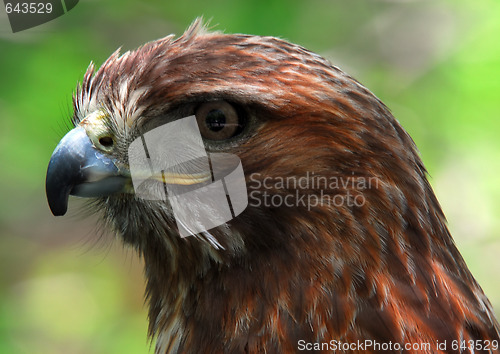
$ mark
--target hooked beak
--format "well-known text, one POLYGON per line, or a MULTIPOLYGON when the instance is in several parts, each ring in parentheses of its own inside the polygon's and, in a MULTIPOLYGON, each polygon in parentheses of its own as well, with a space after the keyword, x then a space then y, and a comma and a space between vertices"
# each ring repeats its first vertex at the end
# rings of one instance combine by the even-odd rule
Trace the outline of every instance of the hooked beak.
POLYGON ((117 167, 115 160, 96 149, 87 135, 83 127, 76 127, 63 137, 52 154, 48 167, 46 179, 46 193, 49 206, 54 216, 60 216, 65 214, 67 210, 69 195, 84 197, 101 197, 125 191, 126 186, 130 180, 128 174, 117 167))

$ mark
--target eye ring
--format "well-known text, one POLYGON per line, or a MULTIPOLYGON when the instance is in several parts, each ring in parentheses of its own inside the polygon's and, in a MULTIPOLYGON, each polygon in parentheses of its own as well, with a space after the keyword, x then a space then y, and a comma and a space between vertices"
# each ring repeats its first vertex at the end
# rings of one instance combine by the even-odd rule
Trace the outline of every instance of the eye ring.
POLYGON ((202 137, 208 140, 220 141, 228 139, 236 135, 241 131, 242 125, 237 111, 232 105, 225 101, 213 101, 202 104, 197 110, 195 114, 202 137))
POLYGON ((94 136, 90 137, 93 142, 94 146, 102 151, 107 152, 112 152, 115 146, 115 141, 114 137, 108 134, 103 134, 105 135, 94 136))

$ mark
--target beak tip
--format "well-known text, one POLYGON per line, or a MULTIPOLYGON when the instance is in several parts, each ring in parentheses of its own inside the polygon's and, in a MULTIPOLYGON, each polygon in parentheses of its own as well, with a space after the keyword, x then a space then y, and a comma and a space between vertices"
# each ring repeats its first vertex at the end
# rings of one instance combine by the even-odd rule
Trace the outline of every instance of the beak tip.
POLYGON ((68 205, 69 193, 65 193, 60 191, 54 190, 53 186, 49 183, 49 179, 47 179, 46 186, 46 190, 47 200, 49 207, 51 211, 54 216, 61 216, 66 214, 67 209, 68 205))
POLYGON ((58 216, 62 216, 66 214, 67 208, 68 207, 61 207, 59 208, 53 207, 49 205, 51 211, 53 215, 57 217, 58 216))
POLYGON ((57 217, 58 216, 62 216, 66 214, 68 205, 67 202, 59 201, 61 202, 55 203, 54 201, 50 202, 49 200, 49 207, 53 215, 57 217))

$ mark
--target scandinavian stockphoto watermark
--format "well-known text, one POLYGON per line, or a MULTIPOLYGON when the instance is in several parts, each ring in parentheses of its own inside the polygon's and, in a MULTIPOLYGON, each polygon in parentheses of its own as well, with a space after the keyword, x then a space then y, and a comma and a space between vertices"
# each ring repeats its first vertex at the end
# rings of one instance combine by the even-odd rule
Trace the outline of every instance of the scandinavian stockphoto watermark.
POLYGON ((7 14, 13 33, 17 32, 41 25, 63 15, 74 8, 78 4, 79 0, 48 0, 32 1, 4 0, 4 8, 7 14))
POLYGON ((317 175, 313 172, 308 171, 306 174, 298 177, 294 176, 280 177, 263 176, 259 173, 254 173, 250 175, 248 187, 249 191, 249 205, 256 207, 298 207, 307 208, 308 212, 312 208, 325 206, 340 207, 344 206, 351 207, 362 207, 366 202, 366 198, 363 192, 367 190, 379 187, 379 179, 376 177, 355 176, 354 174, 346 176, 329 176, 317 175))

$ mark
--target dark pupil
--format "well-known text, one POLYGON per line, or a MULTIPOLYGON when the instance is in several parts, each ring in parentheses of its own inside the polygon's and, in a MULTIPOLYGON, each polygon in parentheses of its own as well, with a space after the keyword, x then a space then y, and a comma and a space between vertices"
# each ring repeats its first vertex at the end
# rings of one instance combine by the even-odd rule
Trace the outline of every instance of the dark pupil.
POLYGON ((208 128, 212 131, 216 132, 222 130, 225 126, 226 122, 226 118, 224 113, 220 110, 213 110, 209 112, 208 111, 205 122, 208 128))

